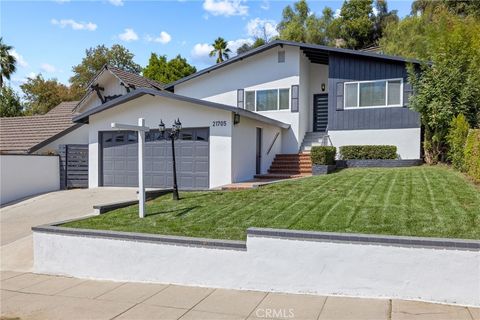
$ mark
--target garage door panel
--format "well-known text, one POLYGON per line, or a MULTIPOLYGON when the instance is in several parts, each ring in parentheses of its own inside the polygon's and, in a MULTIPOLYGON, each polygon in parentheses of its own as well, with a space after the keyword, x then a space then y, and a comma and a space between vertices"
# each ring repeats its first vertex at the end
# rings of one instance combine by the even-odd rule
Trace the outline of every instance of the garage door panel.
MULTIPOLYGON (((136 133, 128 132, 106 132, 102 134, 103 174, 103 185, 118 186, 138 186, 138 147, 136 133)), ((205 189, 209 187, 209 144, 208 128, 199 129, 186 129, 182 132, 180 137, 175 143, 175 151, 176 155, 178 184, 181 189, 205 189)), ((144 163, 146 187, 169 187, 173 185, 172 170, 172 161, 171 142, 162 138, 158 130, 152 130, 146 134, 145 155, 144 163)))

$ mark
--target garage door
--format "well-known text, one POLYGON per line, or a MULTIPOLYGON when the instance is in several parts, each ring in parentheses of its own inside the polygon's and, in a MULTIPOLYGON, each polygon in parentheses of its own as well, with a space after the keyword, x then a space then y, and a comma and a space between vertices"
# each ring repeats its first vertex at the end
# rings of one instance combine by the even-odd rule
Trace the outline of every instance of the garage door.
MULTIPOLYGON (((137 133, 129 131, 101 132, 103 184, 105 186, 131 187, 138 186, 138 148, 137 133)), ((177 165, 177 178, 180 189, 208 189, 209 185, 209 133, 208 128, 182 129, 179 138, 175 143, 175 149, 177 165)), ((145 173, 145 187, 150 188, 161 188, 173 186, 171 141, 164 138, 158 130, 151 130, 146 136, 144 167, 145 173)))

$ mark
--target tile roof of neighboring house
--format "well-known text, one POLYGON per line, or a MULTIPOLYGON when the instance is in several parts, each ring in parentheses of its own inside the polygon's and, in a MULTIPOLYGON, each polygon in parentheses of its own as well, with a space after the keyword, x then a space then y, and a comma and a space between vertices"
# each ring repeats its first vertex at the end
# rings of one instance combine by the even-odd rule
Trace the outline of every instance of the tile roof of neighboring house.
POLYGON ((53 141, 67 133, 77 128, 79 125, 72 122, 73 113, 72 112, 78 102, 74 101, 72 102, 63 102, 44 115, 16 117, 0 118, 0 153, 30 153, 53 141))
POLYGON ((107 65, 106 64, 105 69, 109 70, 115 75, 123 82, 127 85, 131 87, 141 87, 161 90, 164 85, 160 83, 150 79, 148 79, 138 74, 137 74, 123 70, 123 69, 107 65))

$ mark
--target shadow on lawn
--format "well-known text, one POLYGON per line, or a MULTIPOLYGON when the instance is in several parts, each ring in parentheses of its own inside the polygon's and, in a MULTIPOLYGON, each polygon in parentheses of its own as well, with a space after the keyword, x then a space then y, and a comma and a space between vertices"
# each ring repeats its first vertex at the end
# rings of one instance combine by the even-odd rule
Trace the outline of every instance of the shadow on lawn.
POLYGON ((163 211, 154 212, 146 214, 147 217, 159 215, 170 214, 170 213, 174 215, 173 216, 177 217, 181 217, 184 216, 191 211, 195 209, 201 207, 199 206, 194 206, 192 207, 182 208, 178 209, 163 211))

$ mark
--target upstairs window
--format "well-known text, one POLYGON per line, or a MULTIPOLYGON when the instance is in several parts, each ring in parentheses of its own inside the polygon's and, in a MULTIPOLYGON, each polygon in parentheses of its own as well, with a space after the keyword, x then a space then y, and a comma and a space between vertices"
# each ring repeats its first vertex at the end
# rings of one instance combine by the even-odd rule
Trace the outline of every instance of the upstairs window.
POLYGON ((245 91, 245 109, 252 111, 257 111, 259 112, 264 111, 287 110, 290 108, 290 89, 287 88, 283 89, 274 89, 250 91, 245 91))
POLYGON ((401 107, 403 104, 402 98, 403 86, 403 79, 391 79, 389 80, 361 81, 353 82, 348 82, 344 83, 345 95, 344 103, 345 109, 366 108, 393 107, 401 107))

